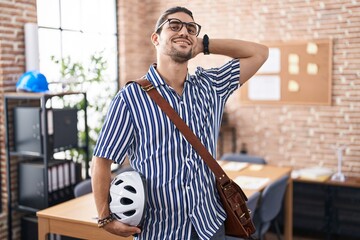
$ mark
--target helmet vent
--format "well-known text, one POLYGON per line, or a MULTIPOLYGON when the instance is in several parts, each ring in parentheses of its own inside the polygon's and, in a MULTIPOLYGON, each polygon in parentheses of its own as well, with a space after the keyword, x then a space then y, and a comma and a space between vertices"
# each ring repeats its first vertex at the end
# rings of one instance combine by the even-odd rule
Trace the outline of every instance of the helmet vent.
POLYGON ((137 212, 135 210, 131 210, 131 211, 124 212, 123 214, 126 216, 131 216, 135 214, 137 212))
POLYGON ((120 179, 116 181, 115 184, 115 185, 119 185, 119 184, 123 183, 123 180, 120 179))
POLYGON ((131 199, 124 197, 120 199, 120 203, 124 205, 129 205, 133 203, 133 201, 131 199))
POLYGON ((136 189, 133 187, 129 185, 125 185, 127 186, 124 186, 124 190, 125 189, 134 194, 136 193, 136 189))

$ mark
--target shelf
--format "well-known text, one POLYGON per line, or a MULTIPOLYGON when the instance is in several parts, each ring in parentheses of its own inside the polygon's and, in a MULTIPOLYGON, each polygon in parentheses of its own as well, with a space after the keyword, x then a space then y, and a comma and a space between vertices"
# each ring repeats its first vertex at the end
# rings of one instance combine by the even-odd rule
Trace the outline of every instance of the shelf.
POLYGON ((33 208, 27 206, 21 205, 17 205, 15 209, 19 211, 22 211, 30 213, 34 213, 38 211, 39 211, 39 209, 33 208))
POLYGON ((4 94, 5 129, 7 173, 7 189, 13 189, 13 185, 17 187, 18 195, 15 204, 12 200, 12 194, 8 194, 8 214, 7 218, 8 226, 8 239, 12 239, 12 211, 30 212, 33 213, 40 210, 68 200, 74 198, 73 191, 74 186, 82 179, 82 172, 86 174, 85 178, 88 178, 88 171, 82 171, 83 166, 87 170, 89 167, 89 142, 87 120, 87 104, 86 93, 80 92, 42 93, 13 92, 4 94), (81 98, 73 98, 79 103, 83 103, 80 108, 52 108, 53 102, 52 98, 57 97, 64 97, 69 95, 79 95, 81 98), (84 161, 80 163, 67 159, 54 159, 54 154, 75 149, 85 151, 84 161), (79 146, 78 133, 78 111, 84 111, 84 119, 81 123, 85 132, 85 143, 79 146), (10 175, 15 171, 19 171, 16 179, 10 175), (54 185, 55 179, 60 179, 55 183, 59 185, 54 185), (16 161, 12 161, 12 158, 16 158, 16 161), (17 180, 17 184, 13 183, 17 180))
POLYGON ((11 151, 10 150, 9 155, 13 156, 17 156, 32 157, 44 157, 44 155, 40 153, 28 152, 21 152, 11 151))
POLYGON ((57 97, 61 97, 69 95, 73 95, 86 94, 82 92, 69 92, 51 93, 39 93, 21 92, 7 92, 9 93, 5 93, 4 96, 5 98, 14 99, 39 99, 44 97, 47 98, 57 97))

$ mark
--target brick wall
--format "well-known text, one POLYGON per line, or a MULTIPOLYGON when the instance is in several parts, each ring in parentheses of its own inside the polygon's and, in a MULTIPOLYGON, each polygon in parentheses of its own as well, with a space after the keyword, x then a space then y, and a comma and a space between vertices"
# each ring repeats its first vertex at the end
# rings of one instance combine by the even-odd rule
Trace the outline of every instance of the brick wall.
MULTIPOLYGON (((144 46, 139 46, 138 42, 120 42, 120 47, 124 43, 130 50, 132 44, 134 49, 126 62, 127 68, 121 65, 120 71, 128 72, 134 69, 141 69, 140 73, 136 70, 138 77, 142 75, 145 68, 135 60, 140 58, 151 63, 152 59, 148 54, 155 54, 147 49, 150 35, 156 20, 160 13, 169 7, 180 4, 192 10, 196 21, 202 25, 202 34, 207 33, 212 38, 238 38, 254 41, 282 41, 324 39, 333 38, 332 101, 332 106, 302 105, 254 105, 250 106, 242 105, 239 100, 239 91, 234 94, 227 105, 227 110, 231 123, 237 128, 237 149, 240 150, 241 143, 246 143, 250 154, 264 156, 269 163, 299 168, 319 165, 336 169, 337 160, 335 152, 330 146, 338 144, 348 145, 344 154, 343 171, 349 176, 360 176, 360 93, 359 89, 360 77, 359 63, 360 51, 360 5, 357 1, 333 0, 319 1, 249 1, 181 1, 153 1, 147 0, 143 9, 149 10, 146 15, 137 10, 137 17, 146 22, 148 26, 142 32, 134 32, 128 38, 134 37, 144 39, 144 46), (147 5, 151 5, 151 11, 147 5)), ((193 71, 195 66, 199 64, 209 67, 222 63, 226 57, 210 56, 199 56, 190 63, 189 70, 193 71)), ((121 82, 128 79, 121 77, 121 82)), ((125 10, 128 15, 133 15, 125 10)), ((128 19, 126 14, 123 19, 128 19)))
MULTIPOLYGON (((6 92, 10 92, 15 90, 15 85, 20 75, 25 71, 24 40, 24 22, 37 22, 36 13, 36 0, 23 1, 19 0, 0 0, 0 82, 0 90, 1 94, 0 105, 0 109, 1 113, 0 118, 0 142, 1 150, 0 154, 1 162, 0 168, 1 174, 1 197, 3 213, 0 214, 0 239, 7 239, 7 199, 6 178, 5 143, 5 128, 4 124, 3 95, 6 92)), ((13 223, 13 239, 19 239, 20 236, 19 217, 15 212, 13 223)), ((15 183, 16 174, 11 174, 15 178, 11 181, 15 183)), ((16 189, 13 189, 12 194, 16 195, 16 189)))
POLYGON ((346 144, 347 148, 344 154, 343 171, 349 176, 360 176, 360 93, 359 89, 360 77, 359 63, 360 47, 360 5, 354 1, 299 1, 290 4, 282 1, 265 4, 258 8, 254 0, 254 4, 239 4, 240 12, 251 12, 253 17, 247 16, 244 21, 249 25, 252 19, 252 25, 259 27, 251 30, 248 28, 240 34, 243 38, 252 39, 252 35, 258 36, 258 40, 304 40, 333 38, 333 49, 332 106, 307 106, 295 105, 273 106, 242 106, 235 95, 228 107, 229 114, 232 118, 233 123, 237 125, 239 141, 247 143, 250 153, 264 156, 271 163, 299 168, 308 166, 321 165, 335 169, 337 161, 335 153, 331 146, 337 144, 346 144))
MULTIPOLYGON (((231 98, 227 106, 229 121, 237 130, 237 149, 240 150, 241 143, 246 143, 250 154, 264 156, 270 163, 297 168, 319 164, 335 169, 336 163, 335 152, 329 147, 334 144, 344 144, 348 146, 344 156, 344 171, 349 176, 360 176, 360 60, 360 3, 355 0, 298 1, 222 0, 185 1, 143 0, 130 1, 118 0, 119 36, 119 73, 121 86, 129 80, 141 77, 156 58, 155 51, 150 41, 150 37, 159 14, 169 7, 180 4, 192 10, 196 21, 202 25, 202 34, 206 33, 212 38, 238 38, 255 41, 300 40, 307 40, 329 38, 333 39, 333 49, 332 106, 275 105, 262 105, 244 106, 239 102, 239 91, 231 98)), ((25 69, 23 23, 28 22, 36 22, 36 0, 25 1, 15 0, 0 0, 0 94, 15 90, 14 86, 18 78, 25 69)), ((0 239, 6 239, 6 212, 7 204, 6 173, 4 133, 3 98, 0 98, 0 109, 1 179, 1 198, 4 212, 0 214, 0 239)), ((208 56, 199 56, 190 63, 189 70, 193 71, 198 64, 207 67, 215 66, 224 62, 227 58, 212 55, 208 56)), ((14 239, 19 236, 19 223, 15 222, 14 239)), ((224 137, 229 141, 230 137, 224 137)))

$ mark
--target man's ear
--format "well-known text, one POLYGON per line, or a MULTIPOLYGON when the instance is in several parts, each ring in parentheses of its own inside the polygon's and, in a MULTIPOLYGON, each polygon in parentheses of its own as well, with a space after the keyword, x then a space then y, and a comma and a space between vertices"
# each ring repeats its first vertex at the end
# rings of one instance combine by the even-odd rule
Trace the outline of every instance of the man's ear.
POLYGON ((158 34, 154 32, 151 36, 151 41, 155 47, 156 46, 159 44, 159 35, 158 34))

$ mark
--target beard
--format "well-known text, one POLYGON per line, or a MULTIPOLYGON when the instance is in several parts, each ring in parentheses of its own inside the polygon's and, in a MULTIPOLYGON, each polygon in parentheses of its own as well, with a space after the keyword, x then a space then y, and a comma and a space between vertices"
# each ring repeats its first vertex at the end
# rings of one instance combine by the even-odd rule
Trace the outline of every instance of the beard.
POLYGON ((186 62, 192 58, 192 50, 190 50, 187 52, 183 52, 179 51, 173 47, 172 47, 169 53, 169 55, 174 62, 181 64, 186 62))

